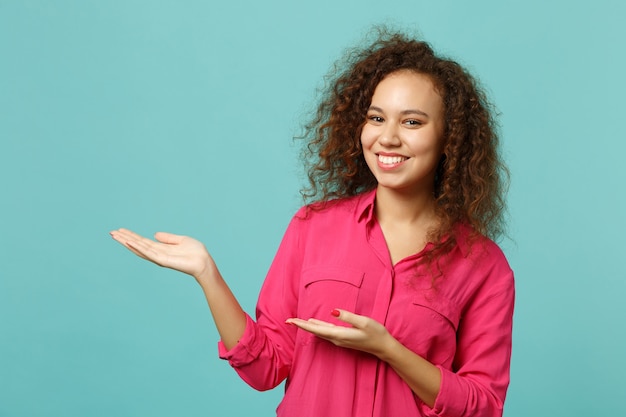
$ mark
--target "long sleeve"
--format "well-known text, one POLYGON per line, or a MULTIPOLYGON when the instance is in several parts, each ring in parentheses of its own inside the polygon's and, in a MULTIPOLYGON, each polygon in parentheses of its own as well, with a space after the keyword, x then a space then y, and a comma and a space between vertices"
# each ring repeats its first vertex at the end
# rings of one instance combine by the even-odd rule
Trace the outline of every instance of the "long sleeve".
POLYGON ((509 370, 512 340, 512 325, 514 301, 514 286, 513 273, 508 269, 496 286, 486 291, 479 291, 466 307, 462 315, 457 334, 457 349, 452 370, 440 368, 442 374, 441 391, 432 410, 424 410, 426 415, 433 416, 468 417, 498 417, 502 415, 504 402, 509 381, 509 370))
POLYGON ((292 220, 284 236, 265 280, 258 299, 255 322, 248 315, 245 333, 238 344, 228 352, 220 341, 218 345, 220 358, 227 360, 245 382, 257 390, 268 390, 280 384, 289 374, 293 357, 296 331, 295 327, 285 324, 285 319, 296 316, 298 297, 298 281, 300 273, 301 257, 299 241, 301 220, 299 212, 292 220))

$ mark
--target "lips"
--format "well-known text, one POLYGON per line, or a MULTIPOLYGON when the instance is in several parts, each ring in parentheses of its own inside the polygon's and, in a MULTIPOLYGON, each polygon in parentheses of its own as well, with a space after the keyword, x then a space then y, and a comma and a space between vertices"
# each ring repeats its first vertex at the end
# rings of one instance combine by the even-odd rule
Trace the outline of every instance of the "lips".
POLYGON ((379 164, 386 165, 395 165, 399 164, 410 158, 404 156, 396 155, 390 156, 392 155, 384 155, 378 154, 378 160, 379 164))

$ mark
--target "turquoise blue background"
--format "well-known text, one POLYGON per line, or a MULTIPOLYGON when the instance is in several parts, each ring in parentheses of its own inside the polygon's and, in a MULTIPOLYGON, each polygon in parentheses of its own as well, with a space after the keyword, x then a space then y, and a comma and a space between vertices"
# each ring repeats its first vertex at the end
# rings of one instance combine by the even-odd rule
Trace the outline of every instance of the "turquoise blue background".
POLYGON ((0 417, 273 415, 282 389, 260 394, 247 387, 217 355, 217 336, 199 286, 188 277, 140 261, 110 239, 107 231, 124 225, 147 235, 162 230, 192 235, 204 241, 246 310, 253 313, 258 290, 288 221, 301 202, 298 193, 302 177, 293 138, 330 64, 372 24, 387 22, 418 29, 439 51, 456 58, 483 80, 501 113, 504 155, 512 171, 510 239, 501 242, 516 273, 518 290, 511 383, 505 416, 625 416, 626 332, 626 244, 625 142, 624 127, 626 8, 623 2, 518 1, 258 1, 236 2, 120 0, 116 1, 0 0, 0 417))

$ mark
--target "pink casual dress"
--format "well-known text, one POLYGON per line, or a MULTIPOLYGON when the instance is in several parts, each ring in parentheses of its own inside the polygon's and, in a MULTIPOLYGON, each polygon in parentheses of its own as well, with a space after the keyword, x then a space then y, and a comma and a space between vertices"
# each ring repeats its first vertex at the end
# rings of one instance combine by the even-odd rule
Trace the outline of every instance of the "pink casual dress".
POLYGON ((468 229, 460 226, 456 247, 441 259, 443 274, 434 281, 425 265, 416 263, 428 249, 392 264, 382 231, 374 215, 375 190, 358 196, 337 201, 320 210, 301 209, 292 219, 269 271, 259 297, 255 321, 248 316, 246 330, 239 343, 228 352, 220 341, 219 352, 248 384, 257 390, 269 390, 286 379, 284 398, 277 409, 277 416, 298 417, 409 417, 413 416, 488 417, 501 416, 509 379, 514 291, 513 273, 498 245, 485 238, 479 238, 468 245, 468 229), (339 347, 284 322, 288 317, 315 318, 346 326, 329 313, 337 307, 378 320, 401 343, 439 368, 442 376, 441 388, 433 408, 422 402, 392 368, 372 355, 358 351, 339 347))

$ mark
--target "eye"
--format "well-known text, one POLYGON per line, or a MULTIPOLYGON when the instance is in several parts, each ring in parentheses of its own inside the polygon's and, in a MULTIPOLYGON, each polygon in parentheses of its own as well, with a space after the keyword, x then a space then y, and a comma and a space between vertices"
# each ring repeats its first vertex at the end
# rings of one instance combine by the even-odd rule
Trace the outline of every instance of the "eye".
POLYGON ((404 121, 404 124, 409 126, 412 127, 418 127, 424 124, 419 120, 415 119, 409 119, 404 121))
POLYGON ((384 121, 384 120, 381 116, 375 115, 368 115, 367 118, 368 121, 375 123, 383 123, 384 121))

